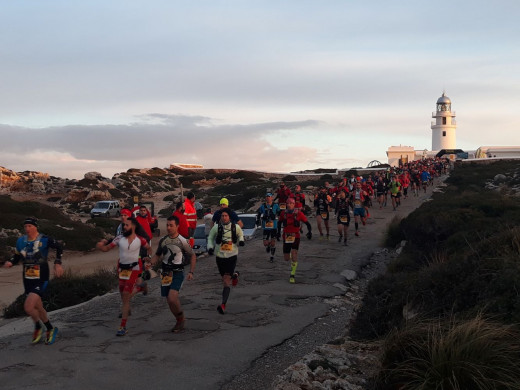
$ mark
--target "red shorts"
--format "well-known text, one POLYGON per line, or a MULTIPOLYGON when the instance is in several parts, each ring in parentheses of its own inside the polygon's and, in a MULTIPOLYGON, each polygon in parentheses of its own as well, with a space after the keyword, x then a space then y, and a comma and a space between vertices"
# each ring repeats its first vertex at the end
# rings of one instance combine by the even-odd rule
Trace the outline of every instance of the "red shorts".
POLYGON ((134 289, 138 278, 142 271, 142 263, 140 258, 139 260, 139 270, 131 270, 125 271, 118 267, 119 277, 119 290, 122 294, 122 292, 127 292, 131 293, 134 289))

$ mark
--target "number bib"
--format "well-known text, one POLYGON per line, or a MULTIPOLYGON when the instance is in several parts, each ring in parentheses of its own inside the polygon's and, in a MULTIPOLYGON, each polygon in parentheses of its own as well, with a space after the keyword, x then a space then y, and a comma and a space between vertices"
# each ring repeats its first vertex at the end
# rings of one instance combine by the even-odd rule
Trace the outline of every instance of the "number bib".
POLYGON ((122 280, 129 280, 131 276, 132 272, 132 270, 131 269, 125 270, 121 269, 119 273, 119 279, 122 280))
POLYGON ((286 203, 280 203, 279 206, 280 210, 285 210, 286 208, 286 203))
POLYGON ((232 242, 228 242, 226 243, 222 243, 220 247, 220 250, 226 252, 232 251, 232 246, 233 248, 232 242))
POLYGON ((170 286, 172 282, 172 272, 166 272, 168 273, 163 273, 161 276, 161 285, 164 286, 170 286))
POLYGON ((25 279, 40 279, 40 266, 38 265, 27 265, 26 264, 24 273, 25 279))
POLYGON ((274 222, 272 221, 268 221, 266 222, 265 223, 265 228, 273 228, 274 226, 274 222))
POLYGON ((284 241, 286 243, 291 244, 295 242, 295 238, 296 238, 294 234, 287 234, 284 241))
POLYGON ((348 217, 346 216, 340 216, 340 222, 345 223, 349 222, 348 221, 348 217))
POLYGON ((320 214, 323 219, 326 219, 328 215, 326 212, 323 212, 320 214))
POLYGON ((354 201, 355 206, 360 206, 361 204, 361 200, 357 199, 354 201))

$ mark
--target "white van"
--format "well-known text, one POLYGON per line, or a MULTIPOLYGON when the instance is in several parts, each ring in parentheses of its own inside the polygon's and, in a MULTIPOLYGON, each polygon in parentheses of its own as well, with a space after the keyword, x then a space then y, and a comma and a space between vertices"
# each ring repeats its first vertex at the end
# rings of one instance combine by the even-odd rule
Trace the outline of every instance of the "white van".
POLYGON ((109 200, 111 201, 100 201, 96 202, 90 213, 91 218, 100 217, 119 217, 121 208, 118 201, 109 200))

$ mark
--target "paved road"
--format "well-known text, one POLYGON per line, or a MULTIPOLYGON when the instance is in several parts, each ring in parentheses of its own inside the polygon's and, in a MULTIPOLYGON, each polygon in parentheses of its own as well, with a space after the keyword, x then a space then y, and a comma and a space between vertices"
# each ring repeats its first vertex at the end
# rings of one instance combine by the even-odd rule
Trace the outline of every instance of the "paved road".
MULTIPOLYGON (((55 345, 29 345, 33 324, 27 319, 0 322, 0 381, 3 389, 88 389, 101 388, 122 389, 165 388, 188 389, 250 389, 269 388, 273 378, 305 353, 343 333, 351 311, 348 307, 338 308, 338 303, 349 283, 340 273, 346 269, 359 271, 373 252, 380 247, 386 226, 394 215, 407 215, 431 194, 431 188, 427 194, 405 200, 396 213, 389 207, 383 210, 373 209, 368 225, 362 228, 361 237, 354 237, 352 227, 347 248, 337 242, 337 233, 328 241, 318 239, 315 219, 311 220, 315 235, 311 241, 302 239, 296 285, 288 282, 290 266, 282 260, 280 245, 277 251, 275 264, 270 263, 260 240, 249 241, 239 254, 240 283, 232 290, 225 316, 215 311, 221 297, 221 284, 213 257, 199 259, 194 280, 184 284, 181 294, 187 320, 185 332, 178 334, 170 333, 174 320, 159 292, 159 279, 152 279, 150 295, 134 297, 132 314, 128 322, 129 334, 121 339, 114 335, 118 327, 119 297, 116 293, 108 294, 81 305, 50 313, 51 321, 61 329, 55 345)), ((115 249, 112 253, 114 263, 117 255, 115 249)))

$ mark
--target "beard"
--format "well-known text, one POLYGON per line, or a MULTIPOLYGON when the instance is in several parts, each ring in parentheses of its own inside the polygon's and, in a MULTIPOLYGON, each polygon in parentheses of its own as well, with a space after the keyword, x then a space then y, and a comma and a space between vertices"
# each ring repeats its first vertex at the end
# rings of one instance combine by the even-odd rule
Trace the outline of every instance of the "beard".
POLYGON ((124 230, 126 231, 123 231, 123 235, 124 237, 128 237, 132 234, 132 230, 127 230, 129 231, 124 230))

